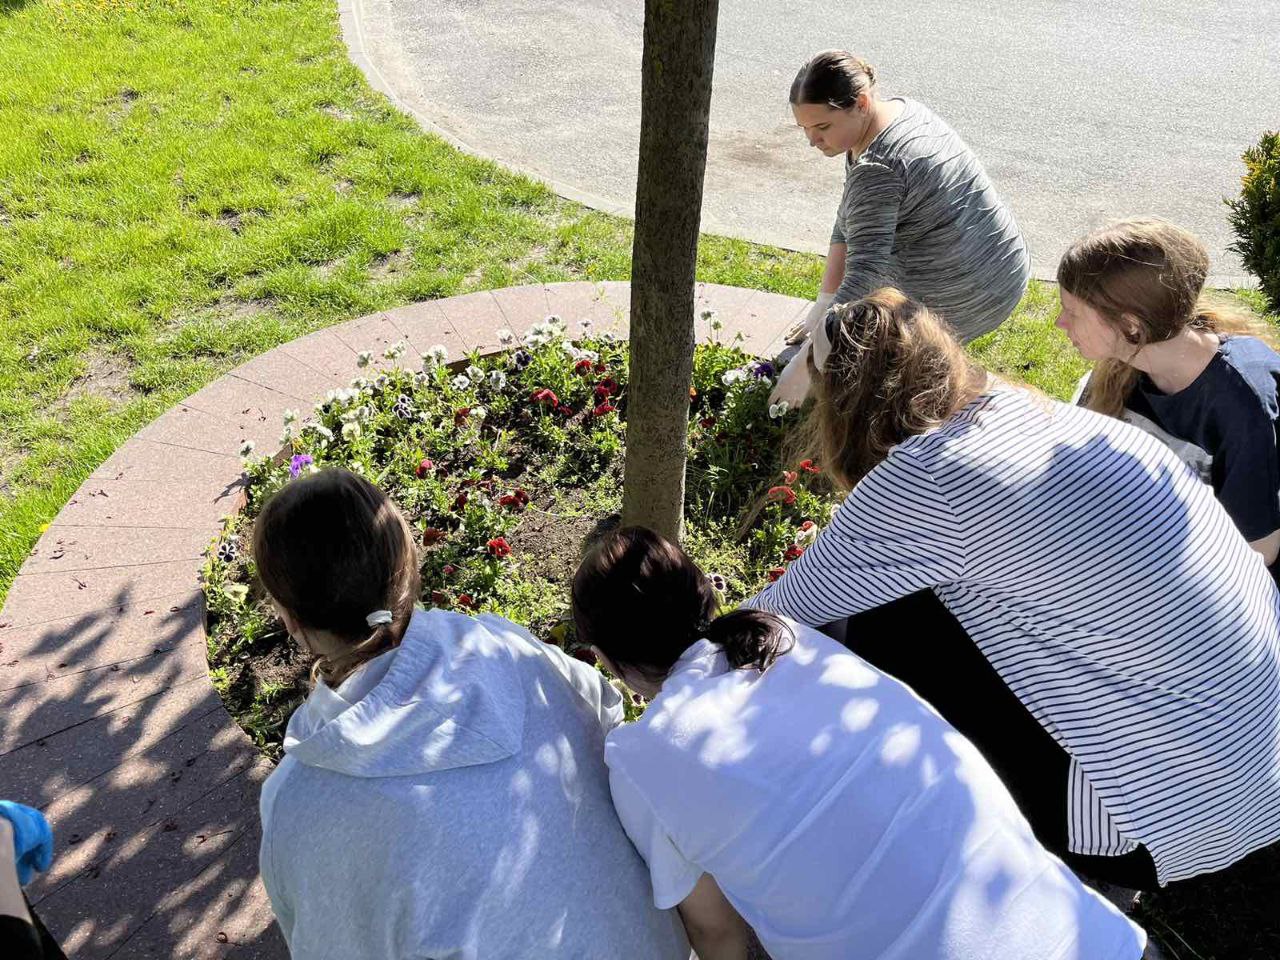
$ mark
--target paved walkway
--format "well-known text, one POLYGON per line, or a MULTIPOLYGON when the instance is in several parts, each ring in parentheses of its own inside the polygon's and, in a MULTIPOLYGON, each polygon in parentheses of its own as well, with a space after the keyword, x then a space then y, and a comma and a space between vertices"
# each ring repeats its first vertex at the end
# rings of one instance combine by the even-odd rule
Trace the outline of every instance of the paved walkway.
MULTIPOLYGON (((1037 276, 1052 276, 1062 249, 1076 236, 1112 217, 1154 212, 1193 229, 1211 246, 1217 285, 1237 285, 1246 279, 1234 254, 1222 198, 1238 195, 1242 151, 1280 119, 1280 0, 1154 0, 1139 5, 1088 0, 1038 0, 1017 4, 919 0, 912 4, 872 0, 853 5, 819 1, 721 0, 703 228, 791 248, 825 251, 841 183, 841 165, 809 149, 793 125, 786 99, 793 74, 809 55, 826 47, 854 47, 879 68, 885 93, 914 96, 934 108, 974 146, 1026 232, 1037 276)), ((431 128, 467 149, 543 179, 565 195, 630 217, 634 202, 643 6, 639 0, 338 0, 348 46, 372 82, 431 128)))
MULTIPOLYGON (((453 356, 498 349, 497 330, 525 328, 553 312, 571 322, 589 316, 599 329, 626 334, 630 285, 570 283, 516 287, 406 306, 323 330, 267 352, 187 398, 132 438, 90 477, 54 520, 20 571, 0 613, 0 780, 3 796, 42 807, 54 826, 58 850, 52 870, 27 889, 39 913, 73 958, 283 958, 287 955, 257 875, 259 788, 270 768, 225 711, 208 678, 199 576, 205 549, 241 502, 239 446, 249 438, 263 451, 277 443, 284 409, 309 409, 323 394, 356 376, 356 352, 407 342, 409 367, 432 345, 443 342, 453 356)), ((742 331, 746 349, 761 353, 780 348, 780 335, 809 305, 794 298, 731 287, 700 285, 698 309, 716 309, 729 335, 742 331)))

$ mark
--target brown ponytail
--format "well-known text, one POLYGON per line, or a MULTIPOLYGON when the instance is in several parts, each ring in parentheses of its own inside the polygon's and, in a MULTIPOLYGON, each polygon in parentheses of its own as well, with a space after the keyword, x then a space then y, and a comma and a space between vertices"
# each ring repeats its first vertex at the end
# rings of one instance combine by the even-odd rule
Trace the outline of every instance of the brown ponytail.
POLYGON ((743 608, 718 617, 719 597, 708 579, 682 549, 644 527, 628 527, 608 533, 584 559, 575 576, 572 592, 573 615, 579 641, 595 646, 620 669, 633 671, 651 682, 660 684, 683 653, 702 636, 722 647, 732 668, 751 667, 763 671, 792 646, 795 638, 786 623, 772 614, 743 608))
POLYGON ((814 413, 823 460, 834 480, 849 489, 887 456, 891 448, 910 437, 936 427, 981 393, 987 381, 987 372, 968 357, 949 329, 935 314, 897 289, 885 287, 859 300, 835 307, 827 319, 832 350, 819 377, 814 413))
POLYGON ((871 64, 847 51, 829 50, 815 55, 799 70, 790 89, 789 101, 793 105, 809 104, 824 105, 834 109, 848 109, 856 105, 859 96, 874 91, 876 83, 876 70, 871 64))
POLYGON ((339 651, 318 659, 311 674, 335 686, 363 664, 401 642, 420 592, 419 562, 414 538, 400 513, 387 496, 362 477, 343 469, 329 469, 292 481, 267 501, 253 528, 253 553, 259 577, 269 595, 305 628, 325 631, 345 641, 339 651), (370 625, 367 617, 382 609, 392 614, 391 623, 370 625))

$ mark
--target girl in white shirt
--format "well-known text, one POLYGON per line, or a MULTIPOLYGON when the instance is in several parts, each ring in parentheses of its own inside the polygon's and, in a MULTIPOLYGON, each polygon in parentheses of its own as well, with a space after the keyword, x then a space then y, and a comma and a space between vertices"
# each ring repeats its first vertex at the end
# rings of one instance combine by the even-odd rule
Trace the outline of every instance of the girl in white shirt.
POLYGON ((1142 955, 1146 936, 1040 846, 1003 785, 975 748, 910 691, 819 632, 760 611, 744 610, 717 617, 718 597, 705 576, 679 548, 641 527, 609 533, 583 563, 574 581, 573 606, 578 634, 629 687, 652 700, 641 721, 612 730, 604 747, 614 802, 624 827, 649 866, 656 908, 678 907, 700 960, 745 959, 749 924, 774 960, 947 957, 951 960, 1041 960, 1048 957, 1132 960, 1142 955))

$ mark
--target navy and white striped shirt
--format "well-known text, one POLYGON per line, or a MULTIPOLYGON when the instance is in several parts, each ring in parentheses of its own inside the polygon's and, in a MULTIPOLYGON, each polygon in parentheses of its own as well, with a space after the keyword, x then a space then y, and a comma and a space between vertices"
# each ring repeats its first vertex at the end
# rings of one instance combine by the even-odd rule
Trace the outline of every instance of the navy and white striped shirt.
POLYGON ((937 429, 901 443, 856 486, 811 548, 751 603, 812 625, 823 625, 931 586, 1022 702, 1073 758, 1068 792, 1072 851, 1115 854, 1144 843, 1162 884, 1222 868, 1280 836, 1280 596, 1264 566, 1206 487, 1163 444, 1128 424, 1003 385, 979 397, 937 429))

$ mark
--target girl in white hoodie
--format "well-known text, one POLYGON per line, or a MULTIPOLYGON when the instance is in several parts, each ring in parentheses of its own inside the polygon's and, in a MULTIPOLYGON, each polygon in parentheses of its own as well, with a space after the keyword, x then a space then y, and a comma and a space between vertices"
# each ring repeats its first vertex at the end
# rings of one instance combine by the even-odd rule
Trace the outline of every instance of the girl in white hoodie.
POLYGON ((261 873, 294 958, 340 957, 344 960, 630 956, 685 960, 690 951, 677 915, 651 906, 647 872, 614 815, 602 753, 605 733, 623 719, 620 695, 594 670, 500 618, 415 609, 420 571, 414 537, 394 505, 368 481, 346 471, 330 470, 292 482, 266 504, 254 530, 254 553, 260 576, 292 636, 317 656, 316 688, 288 723, 284 758, 263 787, 261 873))

